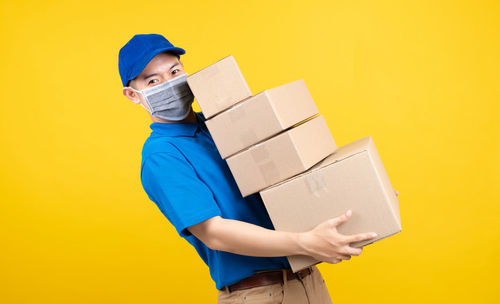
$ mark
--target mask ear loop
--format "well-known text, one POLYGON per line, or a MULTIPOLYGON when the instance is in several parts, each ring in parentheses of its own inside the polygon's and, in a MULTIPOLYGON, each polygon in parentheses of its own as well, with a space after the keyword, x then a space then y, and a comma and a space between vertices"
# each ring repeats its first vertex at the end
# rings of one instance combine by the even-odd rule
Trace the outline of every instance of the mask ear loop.
MULTIPOLYGON (((139 91, 129 86, 130 90, 131 89, 138 94, 140 94, 144 96, 141 91, 139 91)), ((143 104, 139 102, 139 103, 147 112, 151 113, 143 104)), ((148 104, 148 105, 149 107, 149 103, 148 103, 146 97, 145 99, 148 104)))

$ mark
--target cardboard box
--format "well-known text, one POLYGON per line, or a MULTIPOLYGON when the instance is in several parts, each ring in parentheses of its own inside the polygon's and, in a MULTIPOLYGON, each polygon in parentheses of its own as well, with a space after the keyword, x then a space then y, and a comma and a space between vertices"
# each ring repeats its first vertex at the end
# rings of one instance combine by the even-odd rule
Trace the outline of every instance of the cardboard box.
POLYGON ((262 92, 239 103, 210 119, 205 122, 217 147, 222 157, 226 158, 246 148, 281 132, 306 119, 318 114, 318 110, 303 80, 302 79, 273 88, 262 92))
MULTIPOLYGON (((296 232, 303 232, 311 230, 318 224, 326 220, 340 215, 350 208, 353 213, 349 220, 337 227, 340 233, 348 235, 366 232, 375 232, 379 235, 375 239, 350 244, 354 247, 360 247, 388 237, 401 231, 401 225, 398 201, 373 141, 371 137, 366 137, 338 149, 332 154, 309 170, 302 174, 268 188, 260 192, 265 205, 276 230, 296 232)), ((287 257, 294 272, 320 262, 308 256, 295 255, 287 257)))
POLYGON ((234 177, 242 195, 246 196, 259 191, 271 185, 287 179, 308 169, 332 153, 337 148, 323 117, 320 115, 269 139, 240 152, 228 158, 227 163, 234 177))
POLYGON ((187 82, 193 93, 206 119, 207 119, 224 110, 244 99, 252 96, 251 92, 233 56, 228 56, 209 66, 187 77, 187 82))

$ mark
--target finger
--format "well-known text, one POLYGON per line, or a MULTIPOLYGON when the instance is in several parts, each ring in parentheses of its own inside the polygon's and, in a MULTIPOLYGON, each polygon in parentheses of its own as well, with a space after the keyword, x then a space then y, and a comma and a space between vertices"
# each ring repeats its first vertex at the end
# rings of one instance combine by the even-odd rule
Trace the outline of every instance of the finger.
POLYGON ((332 219, 332 223, 335 227, 345 222, 349 219, 352 214, 352 211, 349 209, 343 214, 339 216, 332 219))
POLYGON ((395 190, 396 197, 397 196, 399 195, 399 191, 397 190, 395 190))
POLYGON ((334 259, 332 259, 327 262, 333 264, 339 263, 343 260, 341 260, 336 258, 334 259))
POLYGON ((344 241, 344 242, 349 244, 351 243, 358 242, 366 240, 369 240, 374 238, 377 237, 377 234, 373 232, 369 232, 371 233, 363 233, 352 235, 345 236, 344 241))
POLYGON ((362 252, 362 248, 356 248, 348 246, 345 246, 345 248, 343 252, 343 254, 353 256, 359 256, 362 252))
POLYGON ((339 256, 338 254, 337 259, 344 260, 350 260, 351 258, 351 256, 350 255, 342 254, 340 255, 339 256))

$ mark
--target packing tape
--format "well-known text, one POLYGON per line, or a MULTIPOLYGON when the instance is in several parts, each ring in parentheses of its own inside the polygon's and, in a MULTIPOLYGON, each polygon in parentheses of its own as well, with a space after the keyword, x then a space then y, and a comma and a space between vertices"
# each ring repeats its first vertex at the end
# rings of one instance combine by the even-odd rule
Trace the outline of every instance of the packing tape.
POLYGON ((262 163, 270 159, 269 153, 267 149, 264 145, 260 144, 262 145, 257 145, 250 149, 250 152, 253 159, 255 163, 260 164, 258 163, 262 163))
POLYGON ((280 174, 279 170, 274 161, 271 160, 269 152, 265 146, 266 145, 257 145, 250 150, 251 155, 253 160, 257 166, 266 184, 270 185, 274 183, 279 180, 281 174, 280 174))
POLYGON ((231 104, 232 100, 232 97, 227 97, 229 96, 222 97, 218 94, 216 95, 215 96, 215 101, 216 105, 222 109, 227 107, 227 106, 231 104))
MULTIPOLYGON (((244 130, 240 133, 239 138, 242 148, 253 144, 257 142, 258 138, 254 130, 251 126, 244 130)), ((232 109, 228 110, 228 114, 230 123, 236 123, 247 117, 246 111, 244 107, 242 107, 242 102, 233 107, 232 109)))
POLYGON ((233 123, 237 122, 242 119, 246 117, 246 113, 245 108, 241 106, 243 104, 241 103, 228 110, 228 113, 230 121, 233 123))
MULTIPOLYGON (((210 83, 209 87, 216 88, 221 87, 218 83, 219 78, 218 80, 217 74, 221 73, 219 68, 218 63, 215 64, 208 67, 203 70, 203 77, 207 82, 207 87, 209 82, 210 83)), ((219 90, 215 90, 214 93, 214 101, 217 107, 221 108, 225 108, 232 101, 230 97, 225 96, 224 92, 220 92, 219 90)))
POLYGON ((269 161, 263 163, 258 165, 260 172, 266 183, 266 184, 270 185, 275 183, 280 178, 280 174, 275 162, 269 160, 269 161))
POLYGON ((310 193, 319 198, 321 195, 320 196, 320 191, 328 192, 328 188, 325 183, 323 175, 320 172, 320 170, 314 170, 307 174, 306 174, 304 179, 310 193))
POLYGON ((258 140, 258 138, 253 128, 243 131, 239 137, 240 141, 241 142, 243 147, 245 147, 252 144, 257 142, 258 140))

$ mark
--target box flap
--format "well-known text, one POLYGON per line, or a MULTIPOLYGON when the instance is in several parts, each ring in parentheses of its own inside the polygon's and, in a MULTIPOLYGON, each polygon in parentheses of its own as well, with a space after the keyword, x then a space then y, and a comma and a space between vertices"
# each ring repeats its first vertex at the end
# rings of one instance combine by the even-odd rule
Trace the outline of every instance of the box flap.
POLYGON ((286 182, 293 179, 301 177, 312 172, 321 168, 332 164, 365 151, 368 151, 370 143, 373 142, 371 135, 367 137, 363 138, 338 148, 331 154, 325 158, 309 169, 286 180, 273 185, 270 187, 263 190, 264 191, 272 188, 277 187, 286 182))

